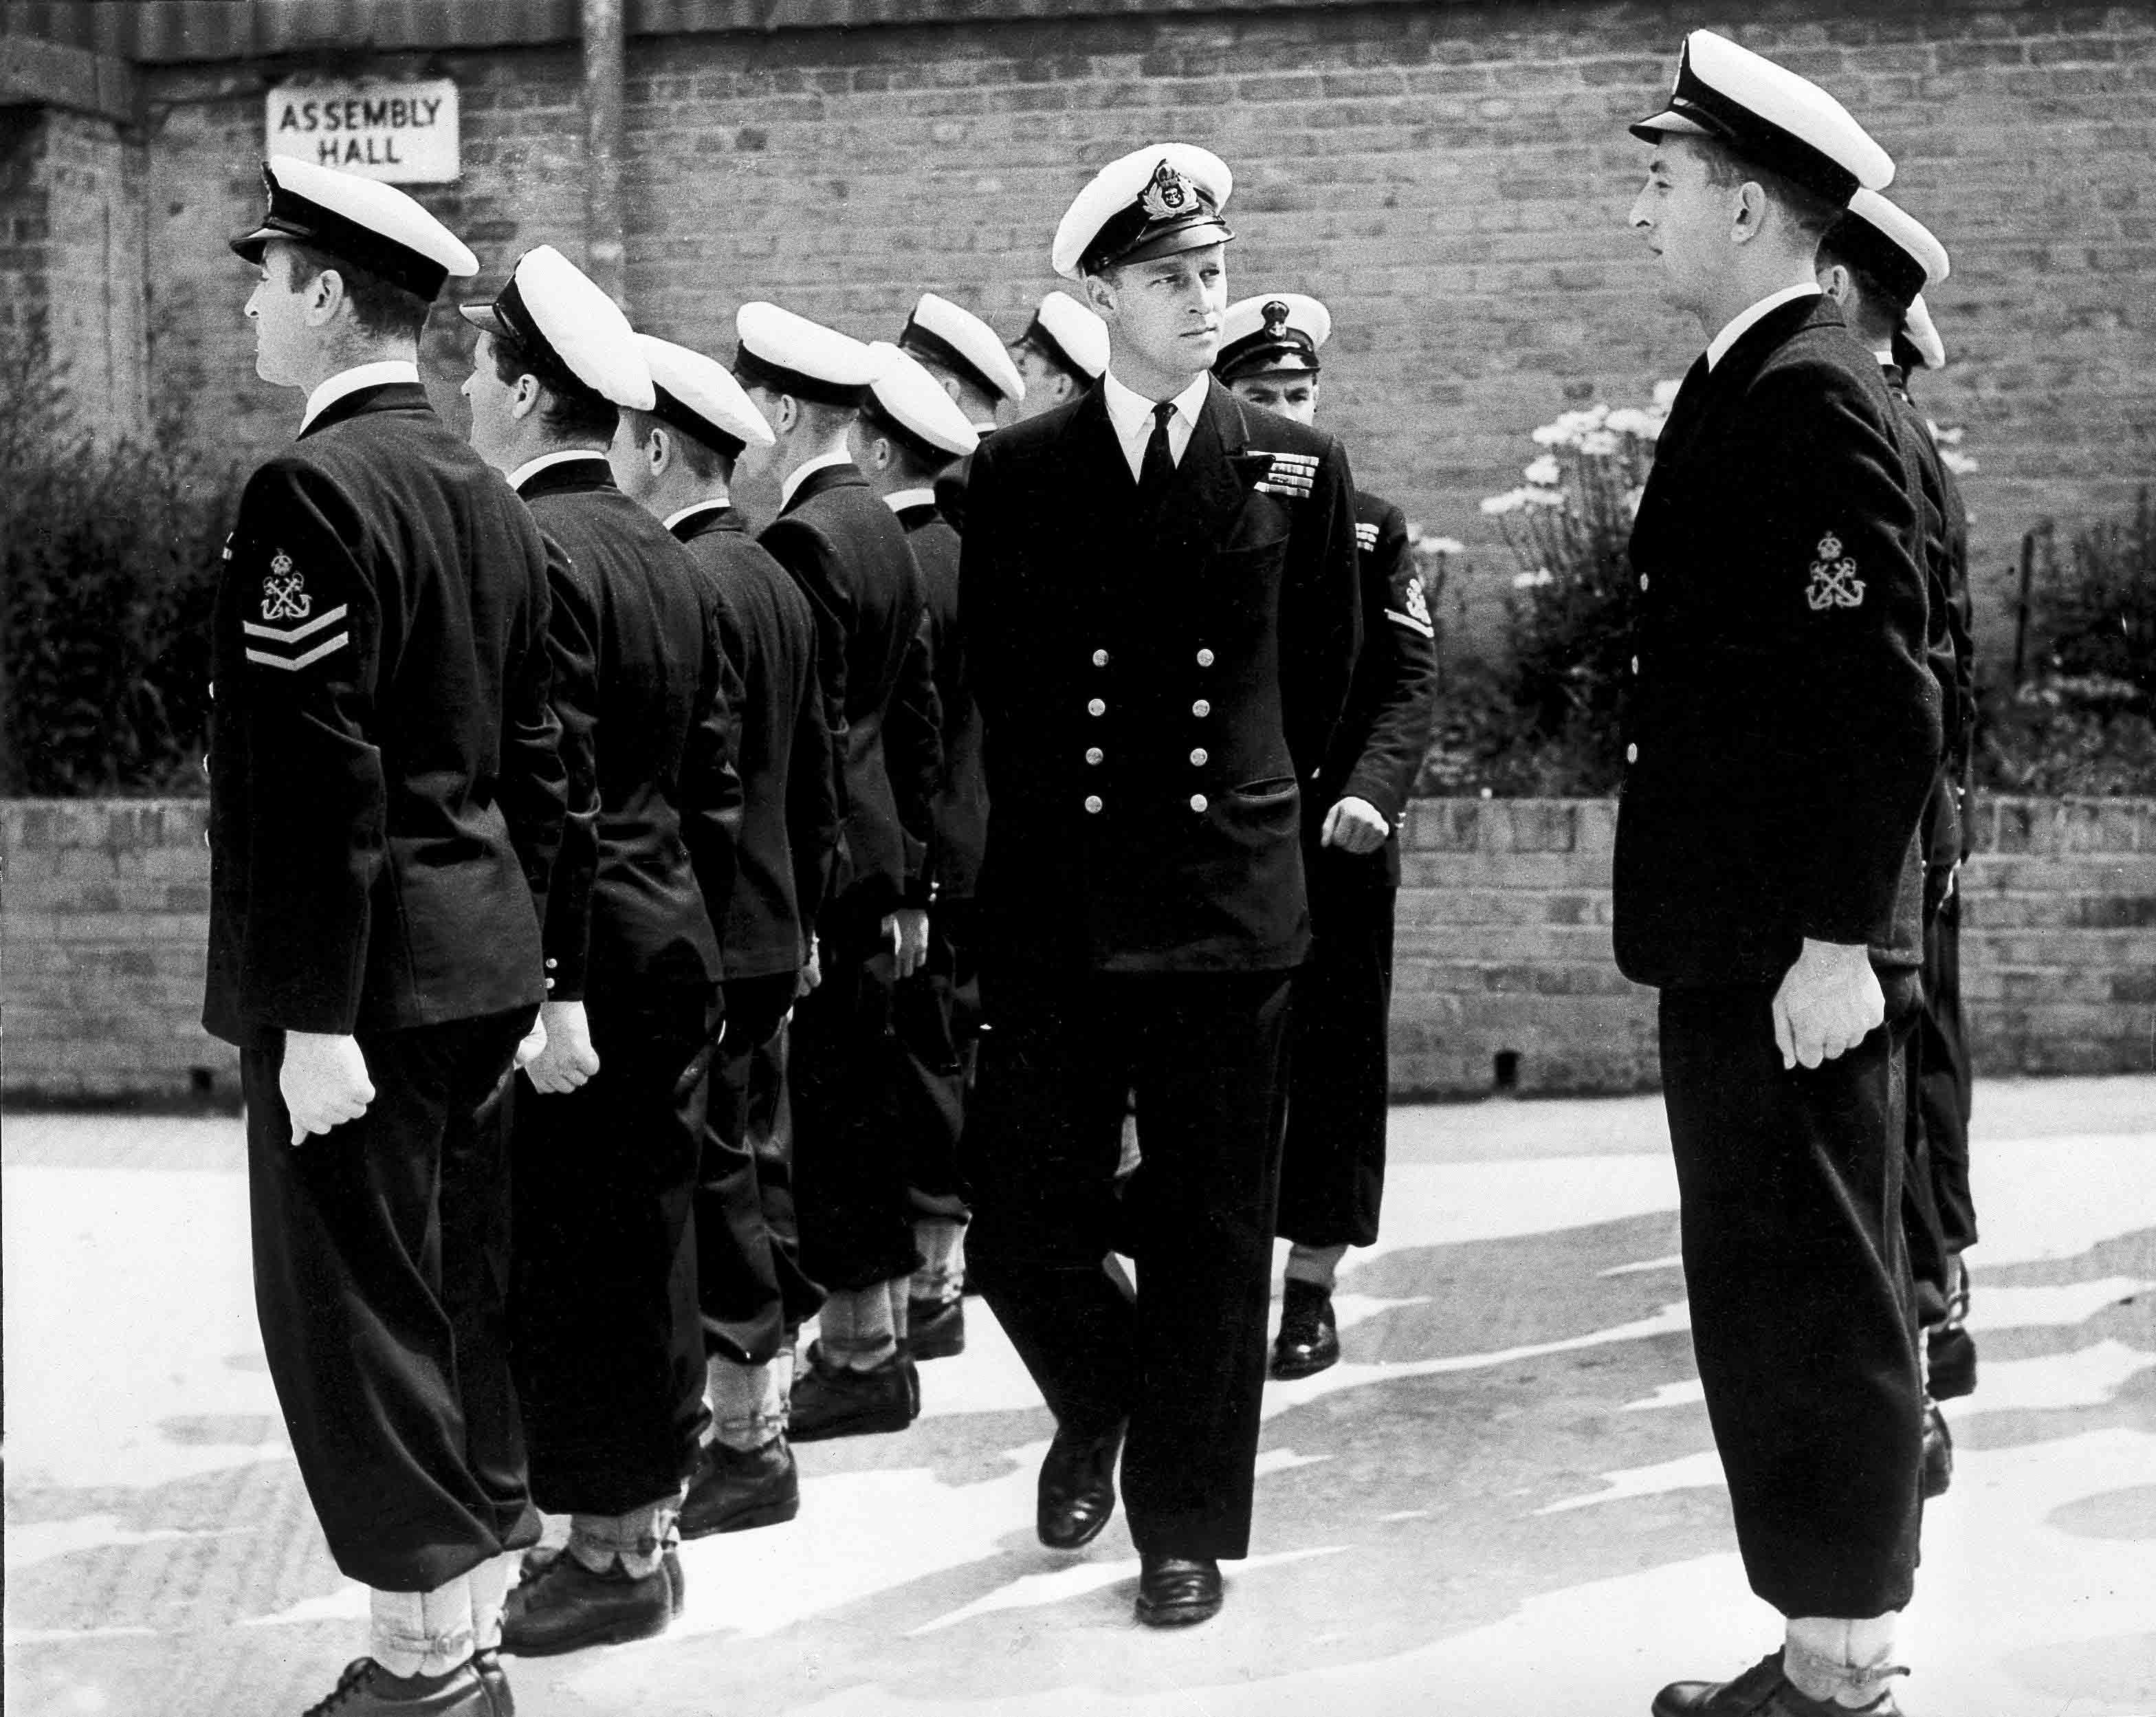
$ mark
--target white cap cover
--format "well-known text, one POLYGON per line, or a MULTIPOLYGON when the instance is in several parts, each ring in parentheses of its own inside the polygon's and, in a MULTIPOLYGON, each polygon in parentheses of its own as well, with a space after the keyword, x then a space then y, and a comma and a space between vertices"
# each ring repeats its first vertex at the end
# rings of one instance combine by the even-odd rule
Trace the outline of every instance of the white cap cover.
POLYGON ((776 439, 768 424, 729 370, 714 359, 686 347, 639 332, 635 338, 650 370, 655 391, 654 415, 728 456, 736 456, 747 446, 768 447, 776 439))
POLYGON ((655 398, 650 372, 625 315, 606 293, 552 246, 542 244, 519 257, 508 283, 490 305, 462 306, 464 317, 485 331, 514 338, 551 379, 566 379, 619 407, 650 410, 655 398))
POLYGON ((887 342, 876 342, 869 348, 878 365, 864 405, 865 414, 914 441, 921 450, 956 458, 972 454, 978 445, 979 434, 934 375, 910 354, 887 342))
POLYGON ((1075 280, 1091 270, 1225 241, 1235 236, 1220 216, 1233 191, 1233 175, 1224 162, 1210 152, 1190 144, 1158 144, 1134 151, 1101 168, 1070 203, 1055 233, 1050 259, 1056 274, 1075 280))
POLYGON ((1060 290, 1050 291, 1041 301, 1034 319, 1018 343, 1050 347, 1050 355, 1065 368, 1090 379, 1096 379, 1108 368, 1111 343, 1105 322, 1090 308, 1060 290))
POLYGON ((855 406, 876 368, 866 343, 768 302, 753 301, 741 306, 736 318, 738 342, 733 373, 746 386, 766 385, 773 391, 839 406, 855 406))
POLYGON ((448 277, 470 278, 478 274, 478 261, 470 249, 413 198, 394 186, 288 156, 274 156, 262 164, 266 208, 256 227, 230 241, 230 248, 245 260, 259 265, 268 241, 280 237, 312 245, 368 270, 432 301, 448 277))
POLYGON ((1276 371, 1317 372, 1320 368, 1317 355, 1329 337, 1332 328, 1330 312, 1322 301, 1302 293, 1271 293, 1247 297, 1229 306, 1223 316, 1220 350, 1213 368, 1224 381, 1237 376, 1276 371))
POLYGON ((1002 340, 984 321, 961 306, 930 291, 921 295, 898 342, 899 347, 916 357, 957 369, 986 392, 1014 401, 1024 398, 1024 384, 1002 340))

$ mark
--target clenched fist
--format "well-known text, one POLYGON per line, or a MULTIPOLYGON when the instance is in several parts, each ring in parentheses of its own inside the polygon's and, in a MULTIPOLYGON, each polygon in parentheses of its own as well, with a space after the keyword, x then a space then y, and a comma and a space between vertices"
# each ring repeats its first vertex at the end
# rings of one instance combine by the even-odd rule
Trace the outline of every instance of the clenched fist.
POLYGON ((311 1134, 324 1134, 363 1114, 375 1096, 362 1051, 351 1035, 287 1031, 280 1076, 280 1089, 292 1122, 292 1144, 296 1146, 311 1134))
POLYGON ((1788 1069, 1799 1066, 1813 1069, 1855 1047, 1884 1020, 1884 998, 1865 946, 1829 943, 1806 938, 1799 958, 1784 978, 1771 1004, 1776 1041, 1788 1069))

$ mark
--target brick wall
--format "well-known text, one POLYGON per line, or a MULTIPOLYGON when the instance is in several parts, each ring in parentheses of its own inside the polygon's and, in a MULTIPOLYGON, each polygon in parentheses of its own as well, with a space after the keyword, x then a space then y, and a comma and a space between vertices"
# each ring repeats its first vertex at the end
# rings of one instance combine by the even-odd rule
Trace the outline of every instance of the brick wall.
MULTIPOLYGON (((1476 1096, 1493 1089, 1500 1056, 1511 1056, 1513 1087, 1527 1093, 1630 1091, 1656 1084, 1653 995, 1620 978, 1610 962, 1609 876, 1613 808, 1604 801, 1425 800, 1411 807, 1399 922, 1393 1041, 1396 1095, 1476 1096)), ((0 801, 0 1090, 13 1101, 231 1098, 237 1058, 198 1028, 208 873, 202 801, 0 801)), ((2010 799, 1982 804, 1964 886, 1964 988, 1977 1067, 1986 1075, 2156 1071, 2156 800, 2056 802, 2010 799)))
MULTIPOLYGON (((1531 428, 1581 400, 1637 401, 1695 355, 1699 332, 1658 301, 1644 249, 1623 227, 1643 154, 1622 130, 1663 91, 1688 8, 1456 2, 1439 7, 1322 5, 1259 12, 644 38, 630 44, 625 173, 631 310, 652 332, 728 351, 737 302, 767 296, 865 336, 890 337, 920 289, 943 290, 1012 332, 1047 285, 1046 243, 1069 196, 1097 162, 1147 136, 1204 141, 1237 168, 1231 288, 1301 287, 1331 301, 1338 331, 1327 354, 1327 409, 1366 484, 1476 550, 1466 635, 1493 621, 1512 570, 1476 503, 1517 481, 1531 428)), ((1957 264, 1933 300, 1956 362, 1919 390, 1936 419, 1967 426, 1975 570, 1989 642, 2000 641, 2001 573, 2035 518, 2114 513, 2152 468, 2156 369, 2156 12, 2146 8, 1784 0, 1744 9, 1740 37, 1835 89, 1898 156, 1897 194, 1938 227, 1957 264)), ((222 241, 254 213, 264 69, 239 64, 147 69, 151 279, 161 322, 153 375, 239 452, 259 452, 289 433, 297 404, 255 382, 239 308, 246 287, 222 241)), ((579 255, 583 147, 575 50, 567 46, 426 55, 463 90, 465 177, 420 193, 474 244, 492 282, 521 248, 547 240, 579 255)), ((431 383, 454 419, 465 331, 441 312, 428 342, 431 383)))

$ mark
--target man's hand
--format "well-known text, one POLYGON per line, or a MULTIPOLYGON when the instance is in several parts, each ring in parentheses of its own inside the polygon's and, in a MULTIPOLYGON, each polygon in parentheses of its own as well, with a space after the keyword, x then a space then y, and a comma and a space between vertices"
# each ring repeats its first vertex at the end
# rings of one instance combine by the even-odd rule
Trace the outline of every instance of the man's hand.
POLYGON ((1856 1046, 1884 1020, 1884 999, 1865 946, 1829 943, 1806 938, 1799 957, 1779 986, 1771 1005, 1775 1037, 1787 1070, 1800 1065, 1813 1069, 1856 1046))
POLYGON ((822 980, 818 943, 811 935, 807 956, 800 969, 797 984, 796 999, 806 997, 818 987, 822 980))
POLYGON ((1375 851, 1383 846, 1391 833, 1390 825, 1373 805, 1361 798, 1344 797, 1332 806, 1326 817, 1321 832, 1321 846, 1335 846, 1351 855, 1363 855, 1375 851))
POLYGON ((512 1071, 525 1067, 543 1051, 547 1045, 547 1036, 543 1017, 535 1010, 535 1016, 530 1031, 519 1042, 515 1055, 512 1071))
POLYGON ((292 1144, 296 1146, 311 1134, 324 1134, 363 1114, 375 1096, 362 1051, 351 1035, 287 1031, 280 1076, 280 1088, 292 1122, 292 1144))
POLYGON ((585 1005, 583 1001, 551 1001, 542 1004, 538 1027, 544 1034, 544 1046, 524 1069, 535 1088, 544 1094, 562 1094, 579 1087, 599 1070, 600 1060, 592 1046, 585 1005))
POLYGON ((924 908, 902 907, 882 918, 880 926, 896 959, 897 976, 901 979, 909 978, 927 958, 928 915, 924 908))

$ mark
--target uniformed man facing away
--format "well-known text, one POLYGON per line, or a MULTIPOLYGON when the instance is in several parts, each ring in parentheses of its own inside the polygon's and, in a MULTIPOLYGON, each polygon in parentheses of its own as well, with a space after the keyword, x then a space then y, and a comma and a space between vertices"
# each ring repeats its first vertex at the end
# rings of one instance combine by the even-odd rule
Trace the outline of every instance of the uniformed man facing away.
POLYGON ((735 884, 730 902, 708 903, 719 929, 724 968, 725 1031, 717 1049, 696 1205, 698 1269, 711 1421, 700 1470, 683 1504, 680 1530, 687 1540, 792 1519, 798 1509, 798 1478, 785 1436, 793 1333, 819 1308, 821 1293, 800 1269, 786 1128, 781 1123, 786 1021, 805 974, 810 934, 839 835, 834 759, 816 670, 814 620, 807 598, 748 532, 728 492, 737 461, 748 448, 773 445, 773 432, 731 373, 714 359, 672 342, 639 335, 655 386, 653 409, 624 411, 612 455, 617 481, 684 543, 703 574, 726 653, 737 681, 736 763, 745 793, 735 884))
POLYGON ((1352 482, 1337 441, 1240 402, 1211 378, 1224 308, 1229 169, 1204 149, 1163 144, 1106 166, 1074 201, 1055 237, 1054 265, 1082 288, 1110 329, 1111 359, 1101 388, 1057 410, 1000 430, 977 451, 961 568, 967 661, 983 709, 990 824, 978 893, 987 1037, 964 1155, 975 1208, 968 1267, 1053 1411, 1058 1427, 1039 1480, 1037 1531, 1059 1549, 1090 1542, 1111 1513, 1118 1448, 1132 1532, 1142 1556, 1137 1617, 1153 1626, 1204 1621, 1223 1600, 1219 1561, 1247 1554, 1265 1357, 1268 1277, 1283 1113, 1290 978, 1309 945, 1299 822, 1345 702, 1359 632, 1352 482), (1133 1088, 1146 1129, 1144 1159, 1117 1205, 1118 1123, 1133 1088), (1103 1267, 1112 1239, 1126 1241, 1138 1266, 1135 1298, 1125 1298, 1103 1267))
POLYGON ((1010 347, 1026 391, 1014 409, 1013 421, 1036 415, 1071 402, 1098 382, 1108 365, 1109 347, 1107 331, 1096 313, 1065 292, 1053 290, 1043 297, 1030 323, 1010 347))
POLYGON ((928 948, 923 964, 895 988, 889 1095, 892 1144, 905 1153, 915 1241, 923 1261, 911 1279, 906 1318, 908 1353, 917 1361, 954 1355, 964 1348, 963 1237, 968 1215, 957 1160, 978 1030, 978 978, 970 913, 986 824, 979 708, 964 680, 958 597, 959 538, 938 511, 932 485, 936 474, 975 450, 980 437, 959 404, 927 367, 901 350, 874 346, 880 362, 851 438, 855 463, 904 527, 921 574, 925 607, 916 642, 935 689, 942 769, 935 787, 927 871, 931 890, 928 948))
POLYGON ((1974 1344, 1963 1324, 1968 1298, 1961 1254, 1978 1236, 1969 1185, 1968 1132, 1972 1083, 1959 1005, 1957 871, 1965 851, 1963 812, 1969 773, 1975 708, 1965 512, 1957 485, 1907 388, 1912 368, 1943 367, 1945 357, 1922 293, 1948 276, 1946 249, 1921 223, 1879 193, 1860 190, 1823 241, 1817 264, 1822 289, 1839 301, 1854 333, 1877 358, 1917 454, 1930 530, 1928 539, 1935 672, 1947 676, 1947 753, 1925 808, 1920 834, 1925 856, 1923 1004, 1906 1051, 1907 1170, 1903 1222, 1917 1287, 1920 1327, 1926 1332, 1925 1495, 1942 1494, 1952 1478, 1952 1441, 1937 1401, 1969 1394, 1974 1387, 1974 1344))
POLYGON ((818 666, 839 760, 842 829, 839 859, 816 925, 820 982, 796 1005, 791 1046, 797 1200, 803 1267, 826 1291, 819 1334, 793 1384, 790 1434, 795 1442, 904 1428, 919 1411, 917 1371, 901 1348, 916 1251, 903 1157, 890 1139, 883 1096, 894 985, 918 965, 926 946, 925 882, 918 871, 936 768, 924 664, 917 666, 921 697, 899 696, 906 656, 923 610, 919 575, 902 528, 854 464, 847 440, 875 364, 865 344, 767 303, 749 303, 738 311, 735 375, 777 435, 772 458, 783 472, 781 513, 758 539, 797 581, 818 615, 818 666), (911 726, 899 718, 919 705, 911 726))
POLYGON ((264 381, 307 392, 298 440, 249 479, 228 547, 215 607, 210 820, 213 873, 205 1026, 243 1051, 257 1306, 269 1364, 304 1480, 339 1569, 371 1589, 372 1656, 354 1662, 315 1714, 425 1713, 505 1717, 511 1702, 495 1655, 511 1553, 536 1540, 502 1323, 509 1180, 481 1108, 506 1077, 542 996, 538 908, 563 820, 562 774, 547 691, 546 551, 537 528, 504 483, 435 417, 415 367, 419 334, 445 278, 477 272, 472 253, 413 200, 395 188, 281 157, 264 165, 267 213, 232 249, 260 271, 246 306, 264 381))
MULTIPOLYGON (((1376 1241, 1383 1180, 1389 1080, 1387 1036, 1392 980, 1394 901, 1400 877, 1399 829, 1405 804, 1430 739, 1438 671, 1435 633, 1399 507, 1359 489, 1354 497, 1364 634, 1347 707, 1315 792, 1303 806, 1304 859, 1314 926, 1310 954, 1296 982, 1287 1125, 1276 1232, 1291 1241, 1270 1374, 1284 1380, 1312 1375, 1336 1363, 1341 1351, 1331 1298, 1338 1263, 1348 1247, 1376 1241)), ((1310 424, 1319 404, 1320 356, 1332 325, 1325 305, 1304 295, 1281 292, 1246 298, 1228 308, 1215 375, 1245 401, 1310 424)))
POLYGON ((980 317, 933 292, 922 293, 896 343, 932 375, 961 411, 978 435, 993 431, 1002 412, 1021 409, 1027 391, 1020 371, 998 336, 980 317))
POLYGON ((467 383, 474 446, 509 476, 557 551, 556 603, 576 624, 562 657, 588 650, 590 673, 562 717, 596 795, 590 859, 555 891, 545 928, 549 1040, 513 1100, 516 1244, 511 1322, 537 1502, 572 1519, 566 1552, 527 1570, 508 1608, 503 1649, 536 1656, 660 1632, 680 1604, 680 1567, 671 1555, 682 1485, 696 1464, 705 1378, 690 1205, 704 1143, 709 1059, 721 1017, 721 955, 712 918, 732 897, 742 793, 732 759, 728 671, 697 567, 662 526, 617 489, 607 457, 621 409, 649 409, 656 403, 649 370, 619 309, 567 260, 546 245, 522 255, 498 297, 463 311, 480 332, 467 383))
POLYGON ((1710 334, 1664 426, 1630 546, 1642 599, 1614 866, 1614 951, 1627 976, 1660 989, 1661 1064, 1681 1200, 1681 1237, 1697 1357, 1752 1589, 1788 1617, 1784 1647, 1732 1683, 1672 1684, 1652 1702, 1657 1714, 1892 1713, 1896 1614, 1909 1600, 1918 1546, 1921 1405, 1908 1262, 1902 1236, 1902 1044, 1917 998, 1922 876, 1917 826, 1942 753, 1941 697, 1928 662, 1921 504, 1904 425, 1878 369, 1814 277, 1819 239, 1857 187, 1884 184, 1892 162, 1838 104, 1813 85, 1709 32, 1689 36, 1666 105, 1632 129, 1655 150, 1630 219, 1656 255, 1666 295, 1710 334))

